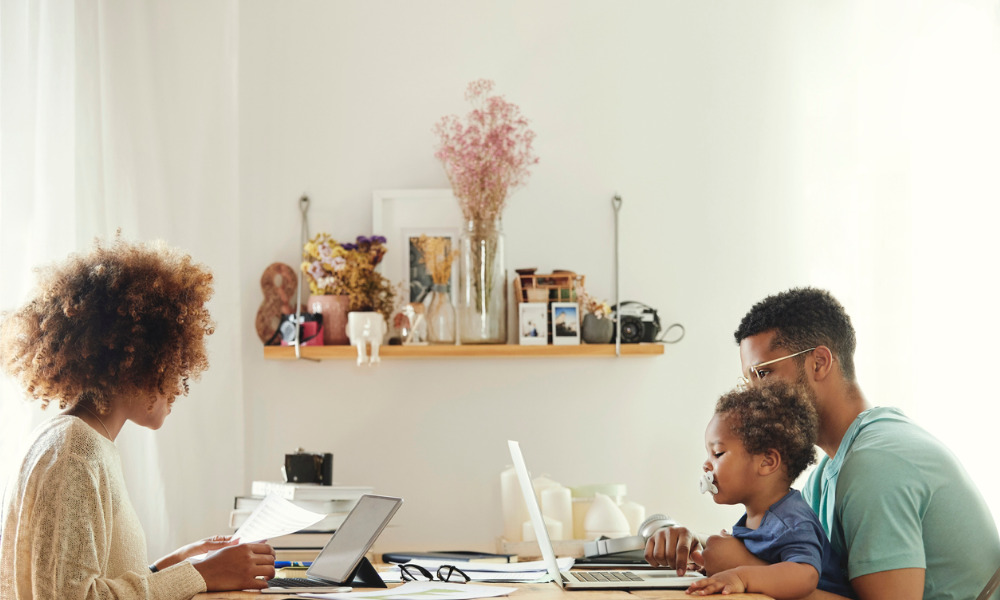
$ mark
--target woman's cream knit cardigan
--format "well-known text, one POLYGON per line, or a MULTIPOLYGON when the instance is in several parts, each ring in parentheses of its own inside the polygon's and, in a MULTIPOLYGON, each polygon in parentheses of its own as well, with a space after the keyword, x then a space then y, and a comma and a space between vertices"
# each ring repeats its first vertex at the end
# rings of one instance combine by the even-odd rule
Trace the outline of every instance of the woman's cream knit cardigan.
POLYGON ((132 506, 123 479, 119 452, 115 444, 76 417, 61 415, 41 424, 18 472, 5 489, 0 544, 0 596, 3 600, 150 599, 177 600, 186 599, 206 589, 204 580, 189 562, 185 561, 156 573, 150 573, 144 533, 132 506))

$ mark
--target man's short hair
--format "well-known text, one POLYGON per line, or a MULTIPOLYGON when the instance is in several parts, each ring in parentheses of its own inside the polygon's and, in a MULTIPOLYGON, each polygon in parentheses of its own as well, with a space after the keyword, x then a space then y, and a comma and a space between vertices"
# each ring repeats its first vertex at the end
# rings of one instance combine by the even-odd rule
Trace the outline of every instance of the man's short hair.
POLYGON ((778 379, 767 379, 758 385, 729 392, 718 400, 715 411, 719 415, 725 415, 732 432, 742 442, 748 454, 761 454, 772 448, 780 454, 790 484, 810 465, 816 462, 814 446, 818 435, 818 418, 816 410, 802 386, 778 379))
POLYGON ((855 331, 844 308, 828 291, 808 287, 792 289, 770 296, 754 305, 744 317, 734 334, 737 344, 749 337, 772 330, 776 332, 772 345, 793 352, 797 352, 820 345, 829 347, 841 365, 841 370, 848 381, 855 381, 855 369, 853 359, 856 343, 855 331))

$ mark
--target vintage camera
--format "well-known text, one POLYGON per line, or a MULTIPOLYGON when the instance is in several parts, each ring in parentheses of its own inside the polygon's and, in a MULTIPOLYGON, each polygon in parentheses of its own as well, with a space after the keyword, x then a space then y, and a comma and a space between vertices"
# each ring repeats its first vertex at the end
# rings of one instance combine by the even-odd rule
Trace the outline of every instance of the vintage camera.
POLYGON ((332 453, 317 454, 305 452, 301 447, 294 453, 285 455, 285 463, 282 470, 287 483, 315 483, 323 485, 332 485, 333 461, 332 453))
MULTIPOLYGON (((632 301, 621 302, 620 308, 620 319, 621 343, 631 343, 652 342, 656 341, 661 329, 660 321, 656 310, 640 302, 632 301)), ((611 318, 619 318, 617 313, 613 310, 611 318)), ((616 341, 613 335, 612 342, 616 341)))

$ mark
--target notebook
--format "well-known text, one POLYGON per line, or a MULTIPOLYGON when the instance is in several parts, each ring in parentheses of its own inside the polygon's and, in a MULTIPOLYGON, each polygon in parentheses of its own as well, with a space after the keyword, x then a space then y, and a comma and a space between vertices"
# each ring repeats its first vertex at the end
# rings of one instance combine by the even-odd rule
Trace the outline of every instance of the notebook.
POLYGON ((700 574, 678 576, 674 570, 616 570, 598 571, 591 569, 560 572, 552 545, 544 526, 542 516, 519 444, 515 441, 508 441, 510 453, 540 550, 548 572, 558 585, 567 590, 619 589, 623 590, 642 589, 687 588, 690 584, 703 578, 700 574))
POLYGON ((363 495, 307 570, 305 578, 275 578, 268 582, 269 587, 260 591, 266 594, 327 593, 350 591, 352 581, 366 587, 386 587, 365 555, 403 502, 400 498, 372 495, 363 495))

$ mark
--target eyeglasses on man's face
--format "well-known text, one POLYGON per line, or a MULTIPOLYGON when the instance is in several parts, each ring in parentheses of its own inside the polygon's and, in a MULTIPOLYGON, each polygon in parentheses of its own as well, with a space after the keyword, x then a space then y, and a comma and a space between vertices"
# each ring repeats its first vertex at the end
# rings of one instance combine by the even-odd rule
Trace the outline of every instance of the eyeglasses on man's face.
POLYGON ((765 362, 750 366, 747 370, 747 374, 741 375, 739 383, 741 387, 746 387, 757 381, 763 380, 771 371, 763 368, 772 364, 810 352, 817 348, 813 347, 798 352, 765 362))
MULTIPOLYGON (((401 577, 404 581, 431 581, 435 579, 435 576, 425 568, 415 564, 406 563, 399 565, 401 577)), ((436 570, 436 576, 438 580, 453 583, 465 583, 469 582, 471 578, 462 570, 452 565, 443 565, 436 570)))

